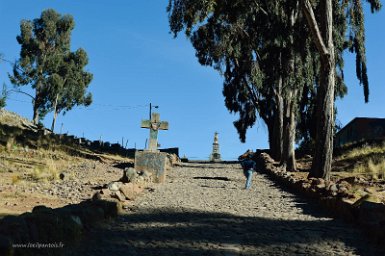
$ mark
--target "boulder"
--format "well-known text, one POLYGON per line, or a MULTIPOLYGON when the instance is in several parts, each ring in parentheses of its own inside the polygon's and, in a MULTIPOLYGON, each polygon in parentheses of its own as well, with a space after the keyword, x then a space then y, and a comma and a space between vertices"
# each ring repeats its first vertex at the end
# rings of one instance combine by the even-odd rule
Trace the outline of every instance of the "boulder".
POLYGON ((125 197, 126 199, 130 200, 134 200, 143 190, 143 188, 137 184, 133 183, 125 183, 127 184, 123 184, 120 188, 120 190, 125 197))
POLYGON ((125 168, 123 172, 123 177, 119 180, 124 183, 132 182, 138 175, 137 171, 134 168, 130 167, 129 168, 125 168))
POLYGON ((108 219, 111 218, 117 217, 117 215, 121 212, 122 208, 122 204, 119 201, 111 199, 112 200, 102 200, 92 201, 92 207, 98 207, 102 209, 104 213, 104 218, 108 219))
POLYGON ((29 228, 31 241, 42 242, 72 241, 80 239, 80 236, 82 232, 82 225, 75 221, 76 217, 69 212, 65 211, 39 211, 34 213, 28 214, 24 216, 29 228))

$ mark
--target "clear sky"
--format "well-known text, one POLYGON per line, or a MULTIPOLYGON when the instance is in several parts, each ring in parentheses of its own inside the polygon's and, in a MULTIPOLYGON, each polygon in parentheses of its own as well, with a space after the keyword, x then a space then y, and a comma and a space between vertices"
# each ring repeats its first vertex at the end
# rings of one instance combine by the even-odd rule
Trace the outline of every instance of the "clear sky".
MULTIPOLYGON (((76 25, 72 35, 72 50, 83 47, 89 55, 89 64, 86 69, 95 75, 88 90, 93 93, 94 103, 88 108, 80 107, 58 117, 56 130, 95 140, 101 138, 112 143, 121 142, 124 136, 124 142, 129 147, 143 148, 150 131, 140 128, 140 121, 149 117, 149 104, 158 105, 158 109, 152 110, 160 113, 161 119, 169 122, 169 130, 159 132, 159 142, 162 147, 179 147, 181 156, 185 155, 192 159, 208 159, 212 149, 213 137, 216 130, 219 134, 220 150, 223 159, 234 159, 248 149, 267 148, 267 128, 261 120, 247 133, 247 143, 241 144, 233 124, 237 117, 226 110, 222 93, 222 77, 212 68, 200 66, 190 43, 182 33, 176 40, 169 32, 168 17, 166 11, 168 0, 148 0, 144 1, 122 0, 0 0, 0 52, 6 59, 14 61, 19 57, 20 47, 16 41, 16 37, 20 32, 19 24, 22 19, 33 19, 39 17, 43 10, 52 8, 60 13, 73 15, 76 25)), ((344 125, 356 116, 385 117, 384 99, 385 89, 383 80, 385 53, 385 16, 384 11, 371 16, 367 11, 366 22, 367 53, 370 88, 370 104, 364 104, 363 91, 355 77, 354 58, 348 55, 346 59, 345 78, 349 88, 349 94, 337 102, 338 110, 338 120, 344 125)), ((25 95, 13 93, 7 103, 6 109, 31 119, 32 115, 32 101, 25 95)), ((3 62, 0 65, 0 86, 4 83, 11 87, 6 73, 11 71, 11 64, 3 62)), ((49 128, 53 115, 48 115, 43 122, 49 128)))

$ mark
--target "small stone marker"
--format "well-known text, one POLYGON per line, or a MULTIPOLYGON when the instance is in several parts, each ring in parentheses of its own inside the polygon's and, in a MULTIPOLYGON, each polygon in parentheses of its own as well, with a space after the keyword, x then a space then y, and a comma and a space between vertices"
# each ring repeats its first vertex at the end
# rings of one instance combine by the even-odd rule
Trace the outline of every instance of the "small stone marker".
POLYGON ((141 128, 145 128, 150 129, 150 138, 149 142, 148 151, 157 152, 158 150, 158 142, 157 138, 158 134, 158 130, 168 130, 168 122, 164 121, 160 121, 160 117, 159 113, 152 113, 151 120, 142 120, 141 127, 141 128))
POLYGON ((154 182, 158 182, 159 183, 165 181, 165 175, 167 167, 167 153, 159 152, 158 147, 157 134, 158 136, 158 130, 168 130, 168 122, 164 121, 160 121, 160 115, 157 113, 152 113, 151 120, 142 120, 141 124, 141 128, 145 128, 150 129, 150 137, 148 149, 143 151, 136 151, 135 156, 135 170, 140 171, 144 171, 152 173, 154 178, 154 182))
POLYGON ((144 151, 137 151, 135 155, 135 169, 138 171, 142 171, 151 173, 153 177, 153 181, 157 183, 159 183, 164 182, 167 168, 168 167, 167 158, 167 153, 160 152, 144 151))
POLYGON ((215 131, 214 138, 212 153, 210 156, 210 161, 213 162, 220 162, 221 160, 221 156, 219 152, 219 146, 218 137, 218 133, 216 132, 215 131))

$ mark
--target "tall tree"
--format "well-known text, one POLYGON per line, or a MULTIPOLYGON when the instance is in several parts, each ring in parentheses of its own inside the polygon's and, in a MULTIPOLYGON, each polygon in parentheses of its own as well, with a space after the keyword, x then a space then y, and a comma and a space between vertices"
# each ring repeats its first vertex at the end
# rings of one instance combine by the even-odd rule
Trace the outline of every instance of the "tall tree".
MULTIPOLYGON (((358 79, 363 85, 364 89, 365 101, 368 102, 369 90, 365 52, 364 27, 364 16, 362 2, 354 0, 328 0, 320 1, 313 5, 309 0, 301 0, 302 9, 306 17, 314 43, 320 56, 320 82, 317 90, 316 119, 316 132, 315 149, 310 177, 321 177, 326 179, 330 179, 332 157, 333 153, 334 110, 335 74, 336 66, 334 33, 336 29, 346 26, 349 28, 349 50, 356 53, 356 71, 358 79), (343 13, 342 18, 338 23, 333 23, 335 13, 343 13)), ((382 8, 379 0, 366 0, 371 6, 372 13, 382 8)))
POLYGON ((42 12, 41 17, 33 20, 22 20, 20 26, 21 33, 17 37, 17 42, 21 45, 20 58, 14 65, 13 73, 10 77, 11 82, 16 86, 21 86, 30 85, 35 91, 35 95, 33 103, 33 121, 36 125, 39 121, 39 118, 45 114, 44 110, 44 106, 48 100, 47 95, 49 91, 50 66, 57 62, 62 58, 64 54, 70 50, 70 40, 71 32, 74 27, 74 21, 71 15, 61 15, 51 8, 42 12))
POLYGON ((52 109, 54 113, 51 129, 53 132, 54 130, 56 119, 59 113, 63 111, 65 112, 71 110, 74 106, 81 105, 89 106, 92 102, 92 96, 90 93, 86 93, 87 88, 92 80, 93 76, 92 74, 83 70, 88 63, 87 53, 83 49, 79 49, 75 52, 71 52, 63 58, 59 66, 52 65, 52 74, 49 78, 50 88, 49 92, 47 92, 48 100, 45 108, 49 110, 52 109))
POLYGON ((256 111, 265 122, 269 130, 269 141, 272 154, 287 170, 295 170, 294 146, 298 95, 306 80, 301 77, 306 77, 305 69, 298 66, 307 64, 308 60, 306 54, 302 54, 303 42, 308 43, 298 31, 302 27, 300 7, 295 1, 256 1, 252 2, 242 1, 203 1, 175 0, 169 2, 170 24, 171 30, 176 34, 184 29, 190 38, 197 52, 197 56, 201 64, 212 66, 220 71, 224 76, 224 94, 226 107, 232 112, 239 113, 239 120, 234 123, 240 136, 241 141, 245 141, 247 129, 253 126, 256 120, 256 111))

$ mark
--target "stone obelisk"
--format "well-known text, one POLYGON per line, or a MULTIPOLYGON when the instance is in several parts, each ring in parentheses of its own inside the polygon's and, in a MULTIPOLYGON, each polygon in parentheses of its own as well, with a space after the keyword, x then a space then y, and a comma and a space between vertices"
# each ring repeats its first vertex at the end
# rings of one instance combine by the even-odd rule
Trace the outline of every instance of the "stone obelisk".
POLYGON ((212 152, 210 156, 210 161, 213 162, 220 162, 221 160, 221 156, 219 151, 218 134, 219 133, 215 132, 214 137, 213 147, 212 152))

